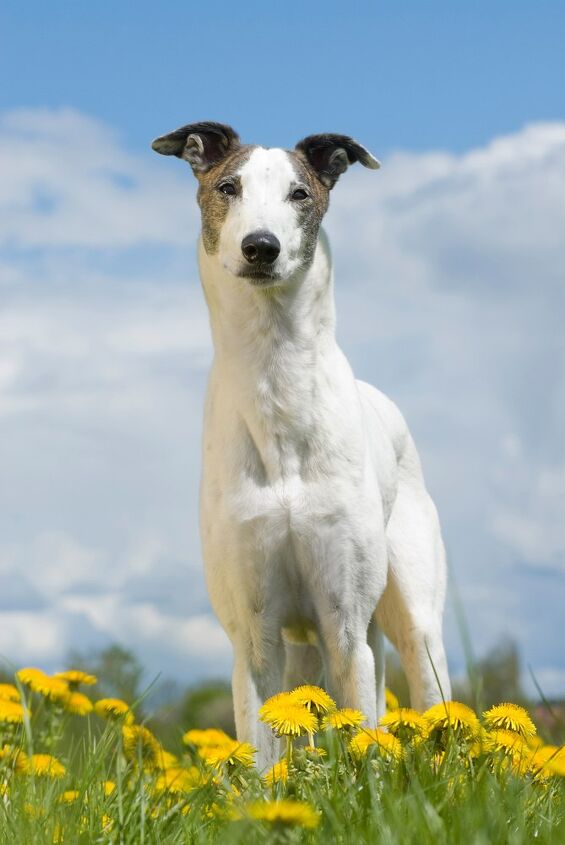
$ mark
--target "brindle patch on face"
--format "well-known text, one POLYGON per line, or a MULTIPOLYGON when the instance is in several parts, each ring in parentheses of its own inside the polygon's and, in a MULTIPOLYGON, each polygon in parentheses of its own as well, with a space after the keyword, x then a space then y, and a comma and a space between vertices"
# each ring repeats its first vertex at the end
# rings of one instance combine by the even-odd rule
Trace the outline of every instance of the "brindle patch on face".
POLYGON ((229 179, 236 187, 239 194, 241 188, 238 172, 243 164, 249 157, 255 147, 251 145, 245 145, 237 148, 228 156, 205 172, 196 174, 199 182, 197 198, 201 210, 203 243, 206 251, 209 255, 215 254, 218 249, 222 225, 229 210, 230 204, 236 197, 223 194, 216 186, 223 181, 229 179))
POLYGON ((329 206, 329 189, 320 180, 302 151, 287 151, 297 175, 297 181, 305 185, 308 190, 309 196, 308 200, 294 201, 298 216, 298 222, 303 234, 302 248, 305 264, 309 264, 313 259, 320 227, 323 218, 329 206))

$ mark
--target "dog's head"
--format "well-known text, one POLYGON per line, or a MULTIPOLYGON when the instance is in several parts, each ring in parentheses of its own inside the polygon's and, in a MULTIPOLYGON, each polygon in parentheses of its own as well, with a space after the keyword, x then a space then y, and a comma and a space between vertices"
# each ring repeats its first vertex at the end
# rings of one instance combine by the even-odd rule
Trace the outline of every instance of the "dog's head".
POLYGON ((216 255, 224 268, 234 275, 259 286, 283 285, 309 266, 313 258, 321 221, 329 203, 329 192, 349 165, 357 161, 374 170, 380 164, 365 148, 348 136, 328 134, 310 136, 299 142, 293 151, 240 144, 238 135, 228 126, 211 122, 187 125, 156 139, 151 146, 156 152, 185 159, 190 165, 199 182, 198 199, 202 216, 202 233, 204 248, 209 255, 216 255))

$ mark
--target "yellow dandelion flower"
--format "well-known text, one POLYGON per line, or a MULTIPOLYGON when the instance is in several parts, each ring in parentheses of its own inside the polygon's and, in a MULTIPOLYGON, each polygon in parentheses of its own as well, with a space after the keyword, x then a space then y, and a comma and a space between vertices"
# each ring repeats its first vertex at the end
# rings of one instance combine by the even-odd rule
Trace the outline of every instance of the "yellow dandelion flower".
POLYGON ((265 774, 262 779, 267 786, 272 786, 276 783, 286 783, 288 779, 288 764, 286 760, 282 760, 273 765, 265 774))
POLYGON ((81 716, 88 715, 93 709, 93 705, 89 698, 80 692, 71 691, 64 702, 64 708, 70 713, 81 716))
POLYGON ((77 790, 66 790, 59 796, 58 801, 60 803, 69 805, 75 803, 78 799, 81 793, 77 790))
POLYGON ((490 729, 500 730, 500 729, 513 731, 527 740, 536 736, 536 728, 534 724, 526 710, 520 706, 510 703, 502 703, 491 708, 482 714, 486 725, 490 729))
POLYGON ((218 729, 191 729, 184 734, 182 739, 185 744, 197 747, 219 745, 227 741, 233 741, 231 737, 223 731, 218 729))
POLYGON ((247 815, 257 820, 268 822, 275 825, 286 826, 297 826, 309 829, 314 829, 319 825, 320 816, 311 805, 304 802, 287 799, 275 801, 254 802, 246 806, 247 815))
POLYGON ((317 729, 317 717, 301 705, 292 701, 282 701, 277 705, 270 705, 265 711, 265 704, 259 711, 260 719, 268 724, 278 736, 299 736, 306 733, 313 734, 317 729))
POLYGON ((387 712, 379 721, 379 725, 388 728, 390 733, 399 738, 406 740, 423 737, 427 734, 428 724, 425 718, 420 713, 410 708, 397 708, 387 712))
POLYGON ((173 754, 165 749, 161 745, 158 756, 156 763, 156 768, 164 770, 177 767, 179 764, 178 758, 173 754))
POLYGON ((387 710, 397 710, 400 706, 399 701, 395 694, 389 689, 385 687, 385 704, 387 710))
POLYGON ((379 729, 364 729, 354 736, 350 743, 350 749, 353 755, 360 758, 370 750, 377 750, 380 755, 388 759, 400 760, 402 756, 402 746, 399 740, 391 733, 387 733, 379 729))
POLYGON ((28 768, 29 772, 37 776, 43 776, 51 778, 60 778, 64 776, 66 769, 62 763, 52 756, 48 754, 34 754, 29 757, 28 768))
POLYGON ((122 729, 124 752, 129 759, 136 762, 141 758, 143 764, 151 767, 155 766, 159 758, 160 746, 158 741, 148 728, 134 724, 133 726, 124 726, 122 729))
POLYGON ((6 699, 0 699, 0 723, 19 724, 23 722, 24 716, 24 708, 19 702, 6 699))
POLYGON ((97 679, 96 676, 87 673, 81 670, 72 669, 56 673, 55 677, 64 680, 71 686, 86 685, 93 685, 97 683, 97 679))
POLYGON ((10 745, 4 745, 0 750, 0 760, 5 762, 18 774, 26 772, 28 768, 28 758, 25 752, 10 745))
POLYGON ((234 765, 238 763, 244 766, 249 767, 253 765, 256 749, 248 743, 240 743, 236 740, 231 740, 220 745, 210 746, 203 746, 198 749, 199 756, 211 766, 218 766, 222 764, 234 765))
POLYGON ((105 780, 107 781, 103 781, 101 785, 104 793, 105 797, 110 797, 116 789, 116 783, 110 780, 105 780))
POLYGON ((336 709, 336 703, 321 687, 313 685, 302 685, 291 691, 290 696, 292 700, 303 706, 308 710, 314 712, 319 716, 323 714, 336 709))
POLYGON ((541 773, 547 777, 554 775, 565 777, 565 746, 560 747, 549 745, 547 746, 540 746, 534 749, 530 749, 531 753, 528 761, 529 769, 535 773, 541 773))
POLYGON ((156 779, 155 788, 157 792, 166 792, 172 794, 186 793, 195 788, 203 783, 203 778, 200 770, 196 767, 191 767, 187 769, 178 767, 174 768, 169 768, 162 772, 156 779))
POLYGON ((134 720, 134 716, 128 704, 120 699, 110 698, 97 700, 94 705, 94 711, 103 718, 114 720, 123 720, 126 725, 132 724, 134 720))
POLYGON ((423 715, 429 726, 430 733, 434 732, 451 730, 457 732, 466 739, 472 739, 479 733, 480 725, 478 718, 471 708, 459 702, 451 701, 441 702, 429 708, 423 715))
POLYGON ((259 710, 259 714, 260 718, 264 717, 268 718, 269 714, 273 711, 277 713, 279 712, 281 706, 284 706, 292 704, 296 704, 290 692, 281 692, 272 696, 266 700, 259 710))
POLYGON ((16 687, 12 684, 8 683, 0 683, 0 700, 8 700, 18 702, 20 701, 20 694, 16 687))
POLYGON ((321 726, 325 731, 332 728, 339 730, 343 729, 358 728, 365 720, 365 716, 361 711, 349 708, 342 708, 329 713, 322 720, 321 726))
POLYGON ((475 758, 479 757, 494 750, 494 745, 492 739, 491 734, 485 730, 482 726, 480 726, 477 733, 468 746, 468 750, 470 757, 475 758))
POLYGON ((488 732, 488 738, 494 751, 501 751, 505 753, 512 753, 516 750, 521 750, 527 747, 522 737, 518 734, 512 731, 502 729, 488 732))
POLYGON ((62 679, 52 677, 46 674, 41 670, 34 668, 25 668, 18 671, 16 674, 21 683, 29 687, 32 691, 37 693, 50 700, 60 703, 64 703, 69 695, 69 691, 68 684, 62 679))

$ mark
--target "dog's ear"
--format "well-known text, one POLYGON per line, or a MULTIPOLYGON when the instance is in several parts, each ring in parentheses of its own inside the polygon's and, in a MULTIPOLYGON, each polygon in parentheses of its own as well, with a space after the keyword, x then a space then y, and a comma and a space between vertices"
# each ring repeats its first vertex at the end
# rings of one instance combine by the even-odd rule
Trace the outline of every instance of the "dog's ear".
POLYGON ((196 175, 204 173, 220 161, 230 152, 239 145, 239 136, 231 127, 213 122, 202 122, 184 126, 172 132, 157 138, 152 143, 152 149, 163 155, 174 155, 187 161, 191 166, 196 175))
POLYGON ((296 149, 304 155, 320 180, 327 188, 331 189, 348 166, 358 161, 366 167, 377 170, 380 166, 380 162, 365 148, 351 137, 337 134, 319 134, 306 137, 296 145, 296 149))

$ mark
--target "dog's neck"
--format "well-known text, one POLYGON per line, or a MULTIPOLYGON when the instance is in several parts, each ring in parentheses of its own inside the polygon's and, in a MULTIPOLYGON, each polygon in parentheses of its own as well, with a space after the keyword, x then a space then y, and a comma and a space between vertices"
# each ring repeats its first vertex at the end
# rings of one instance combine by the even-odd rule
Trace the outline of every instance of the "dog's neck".
POLYGON ((291 467, 300 451, 315 433, 321 415, 316 398, 323 395, 334 376, 337 347, 335 336, 335 313, 331 261, 327 239, 321 234, 312 263, 301 277, 280 286, 264 289, 237 278, 224 269, 217 257, 208 255, 200 244, 199 257, 200 273, 209 310, 215 352, 213 376, 216 389, 230 393, 230 405, 240 414, 260 454, 268 474, 277 473, 280 466, 291 467))

